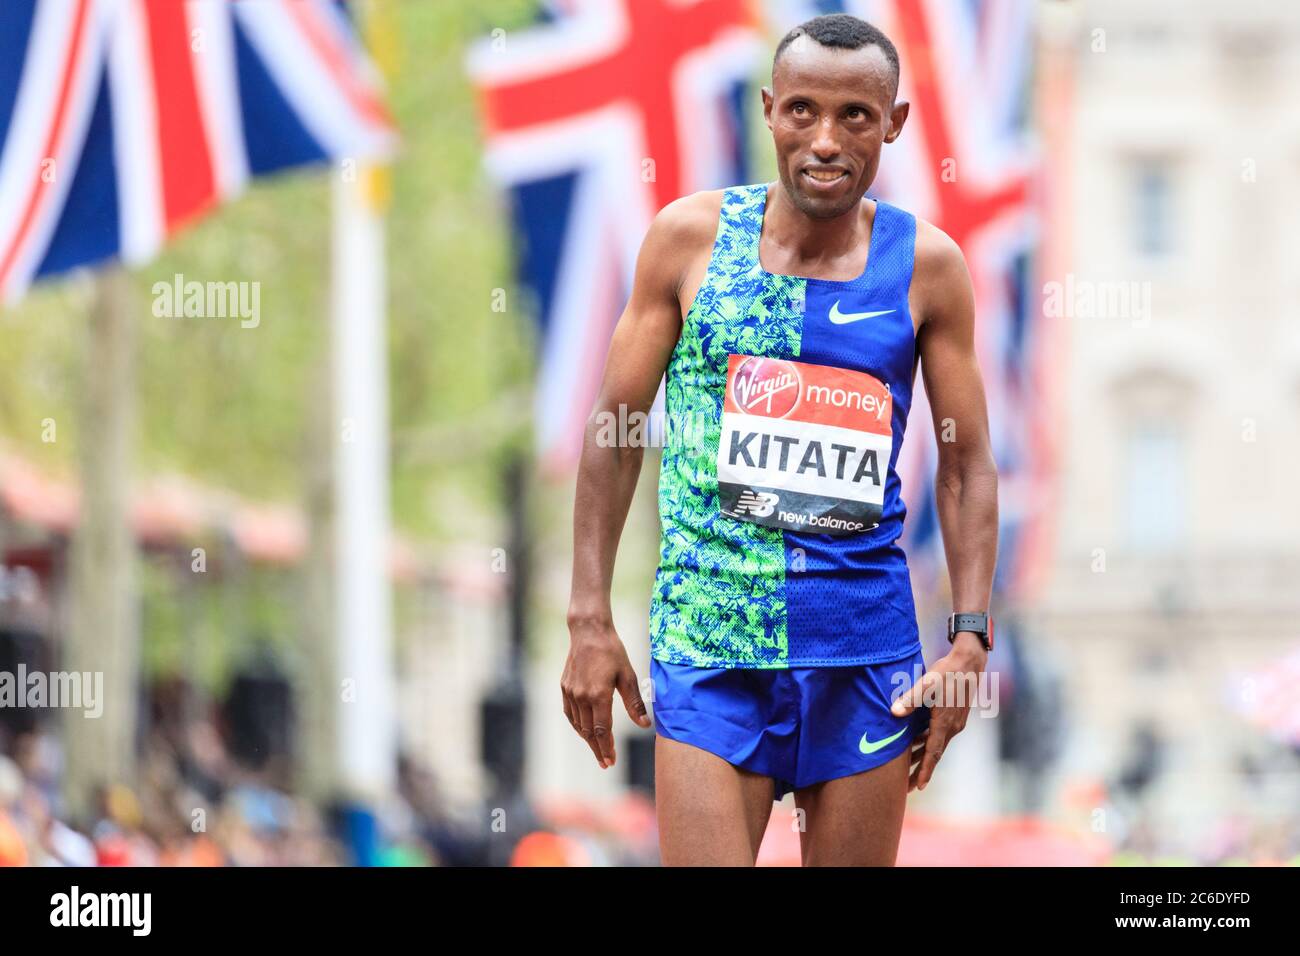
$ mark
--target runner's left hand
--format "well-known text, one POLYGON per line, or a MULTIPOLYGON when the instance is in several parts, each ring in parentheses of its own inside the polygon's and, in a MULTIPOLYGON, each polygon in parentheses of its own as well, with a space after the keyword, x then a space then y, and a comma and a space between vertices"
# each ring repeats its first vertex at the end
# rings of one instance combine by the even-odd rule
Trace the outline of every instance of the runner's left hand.
POLYGON ((908 790, 925 790, 950 739, 965 728, 971 705, 977 698, 976 680, 986 667, 988 654, 974 634, 958 634, 949 654, 938 660, 909 691, 899 696, 890 710, 897 717, 908 716, 919 706, 928 706, 930 711, 929 727, 913 739, 908 790))

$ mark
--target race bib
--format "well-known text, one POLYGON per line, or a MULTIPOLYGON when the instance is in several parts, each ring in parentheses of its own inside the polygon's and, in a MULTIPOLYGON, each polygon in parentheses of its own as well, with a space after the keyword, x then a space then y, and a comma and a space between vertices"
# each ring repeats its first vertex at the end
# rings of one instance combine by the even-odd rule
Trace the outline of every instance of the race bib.
POLYGON ((864 372, 785 360, 732 354, 729 359, 717 465, 721 508, 728 516, 772 527, 836 535, 860 534, 877 526, 881 517, 886 476, 892 452, 892 399, 887 385, 864 372))

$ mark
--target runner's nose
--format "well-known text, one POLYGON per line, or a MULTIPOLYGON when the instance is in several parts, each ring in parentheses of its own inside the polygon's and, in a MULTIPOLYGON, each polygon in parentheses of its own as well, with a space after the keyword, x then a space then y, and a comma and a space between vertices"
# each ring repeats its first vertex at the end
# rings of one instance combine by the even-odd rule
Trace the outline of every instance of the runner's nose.
POLYGON ((812 152, 821 162, 829 162, 838 156, 840 152, 834 121, 832 117, 825 117, 818 123, 816 135, 811 145, 812 152))

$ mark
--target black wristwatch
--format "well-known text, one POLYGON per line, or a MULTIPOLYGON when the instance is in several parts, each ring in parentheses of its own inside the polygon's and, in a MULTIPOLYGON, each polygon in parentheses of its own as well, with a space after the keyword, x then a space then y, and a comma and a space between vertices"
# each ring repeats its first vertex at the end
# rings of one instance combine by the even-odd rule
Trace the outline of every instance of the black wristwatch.
POLYGON ((975 612, 973 613, 954 613, 949 617, 948 632, 948 639, 951 644, 954 640, 956 634, 962 632, 970 632, 978 636, 986 650, 991 652, 993 648, 994 631, 993 618, 985 612, 975 612))

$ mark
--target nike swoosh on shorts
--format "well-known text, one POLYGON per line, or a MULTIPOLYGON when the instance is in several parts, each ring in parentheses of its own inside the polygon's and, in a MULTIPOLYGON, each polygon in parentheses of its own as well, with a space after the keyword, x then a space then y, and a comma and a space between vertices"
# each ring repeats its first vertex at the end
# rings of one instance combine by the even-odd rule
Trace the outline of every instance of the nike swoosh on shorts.
POLYGON ((859 749, 862 754, 871 754, 881 749, 899 737, 908 729, 904 727, 891 736, 875 742, 868 741, 866 734, 864 733, 859 744, 859 749))

